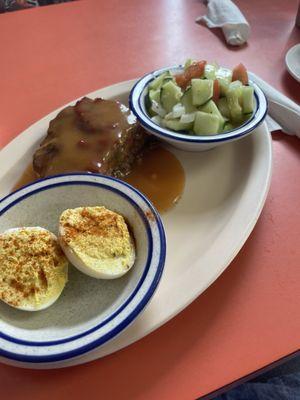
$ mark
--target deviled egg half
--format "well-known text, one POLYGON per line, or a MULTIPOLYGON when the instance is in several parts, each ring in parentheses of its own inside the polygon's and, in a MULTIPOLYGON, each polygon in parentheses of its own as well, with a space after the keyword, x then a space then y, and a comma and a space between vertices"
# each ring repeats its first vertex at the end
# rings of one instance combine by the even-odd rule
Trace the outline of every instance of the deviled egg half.
POLYGON ((84 273, 92 277, 100 279, 114 279, 122 276, 132 267, 135 261, 135 249, 134 242, 123 216, 102 206, 97 206, 93 207, 81 207, 73 209, 68 209, 63 212, 60 218, 59 225, 59 240, 62 248, 66 256, 74 266, 84 273))
POLYGON ((11 306, 22 310, 31 311, 36 311, 44 309, 53 304, 60 297, 68 278, 68 262, 59 245, 57 238, 54 234, 43 228, 38 227, 12 228, 0 234, 0 299, 11 306))

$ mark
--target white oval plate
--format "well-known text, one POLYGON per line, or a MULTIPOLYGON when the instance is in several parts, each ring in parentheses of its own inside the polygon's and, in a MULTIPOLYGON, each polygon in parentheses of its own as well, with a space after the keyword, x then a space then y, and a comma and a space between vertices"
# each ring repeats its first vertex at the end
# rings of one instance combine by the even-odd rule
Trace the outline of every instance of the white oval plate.
POLYGON ((286 65, 289 72, 299 83, 300 81, 300 44, 298 44, 289 49, 286 55, 285 60, 286 65))
MULTIPOLYGON (((271 139, 265 122, 250 135, 237 141, 226 144, 210 151, 199 153, 186 152, 170 148, 181 162, 185 170, 186 176, 185 190, 177 206, 162 216, 167 238, 167 255, 165 269, 159 288, 143 314, 124 332, 106 344, 82 356, 57 363, 37 364, 15 362, 2 358, 2 362, 32 368, 55 368, 81 364, 112 353, 132 343, 153 331, 180 312, 215 281, 230 263, 246 241, 256 222, 264 205, 271 178, 272 156, 271 139)), ((46 133, 49 121, 55 117, 60 110, 56 110, 33 125, 17 137, 0 152, 0 197, 6 195, 12 188, 31 159, 35 149, 46 133)), ((130 90, 136 81, 132 80, 114 85, 86 95, 93 98, 98 97, 117 99, 126 104, 130 90)))

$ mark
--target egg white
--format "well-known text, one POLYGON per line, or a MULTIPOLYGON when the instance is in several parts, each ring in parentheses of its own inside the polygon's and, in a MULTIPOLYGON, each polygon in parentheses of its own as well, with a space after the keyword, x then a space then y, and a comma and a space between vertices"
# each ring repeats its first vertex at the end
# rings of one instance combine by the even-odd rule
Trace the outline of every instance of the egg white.
POLYGON ((99 279, 115 279, 120 277, 127 273, 131 269, 134 264, 135 260, 135 248, 133 242, 131 238, 131 252, 126 256, 104 260, 99 259, 94 261, 93 263, 86 263, 76 254, 74 250, 63 241, 64 229, 60 224, 59 229, 59 235, 58 239, 61 246, 66 256, 70 262, 72 264, 79 270, 83 273, 94 278, 99 279))

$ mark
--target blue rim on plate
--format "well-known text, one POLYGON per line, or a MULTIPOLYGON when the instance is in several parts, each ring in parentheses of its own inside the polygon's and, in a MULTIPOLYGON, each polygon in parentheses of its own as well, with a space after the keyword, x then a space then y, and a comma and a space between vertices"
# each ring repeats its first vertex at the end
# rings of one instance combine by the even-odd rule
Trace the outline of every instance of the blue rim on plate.
POLYGON ((153 206, 147 198, 137 190, 130 185, 118 179, 98 174, 80 173, 71 173, 58 175, 42 179, 23 187, 0 200, 0 217, 11 207, 26 198, 38 192, 56 187, 66 185, 91 185, 101 187, 114 192, 126 199, 138 212, 145 226, 148 238, 148 252, 146 265, 141 278, 133 291, 116 311, 99 324, 77 335, 67 338, 55 341, 50 341, 32 342, 15 338, 0 332, 0 339, 12 343, 22 346, 26 346, 30 348, 55 346, 61 344, 69 343, 95 332, 110 322, 125 309, 128 304, 134 299, 146 278, 152 261, 153 247, 153 238, 149 221, 140 207, 131 197, 106 183, 112 182, 118 185, 123 186, 141 199, 152 214, 159 233, 160 251, 154 275, 147 290, 135 308, 129 312, 127 316, 119 323, 114 326, 109 332, 87 344, 71 350, 49 355, 32 355, 13 353, 0 348, 0 356, 6 358, 23 362, 39 363, 54 362, 60 361, 79 356, 93 349, 102 345, 118 335, 137 317, 147 304, 153 295, 159 283, 164 267, 166 252, 166 241, 164 229, 159 215, 153 206), (1 209, 2 204, 16 195, 20 195, 18 197, 1 209), (71 177, 79 179, 66 181, 63 180, 71 177), (49 179, 54 181, 57 183, 48 183, 49 179), (102 182, 95 182, 99 177, 102 182), (34 186, 38 187, 33 190, 29 190, 34 186), (56 182, 60 178, 61 182, 56 182))
POLYGON ((244 136, 254 130, 264 119, 267 113, 268 107, 267 100, 263 92, 255 83, 250 80, 250 84, 254 87, 254 94, 256 102, 256 108, 250 119, 240 126, 227 132, 216 135, 200 136, 194 136, 184 133, 184 131, 181 133, 161 127, 153 122, 146 111, 144 101, 147 87, 151 81, 164 72, 171 70, 172 71, 180 71, 183 67, 179 65, 164 68, 150 72, 137 81, 131 90, 129 97, 129 106, 132 111, 142 126, 149 131, 160 136, 180 142, 195 143, 207 143, 223 142, 244 136))

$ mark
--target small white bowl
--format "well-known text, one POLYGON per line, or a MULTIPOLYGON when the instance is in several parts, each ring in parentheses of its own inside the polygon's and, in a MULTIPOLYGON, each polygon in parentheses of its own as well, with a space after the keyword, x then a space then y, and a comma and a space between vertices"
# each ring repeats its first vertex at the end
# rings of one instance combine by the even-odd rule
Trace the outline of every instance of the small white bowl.
POLYGON ((300 82, 300 43, 299 43, 288 50, 285 59, 286 66, 290 74, 299 82, 300 82))
POLYGON ((69 267, 69 280, 62 294, 55 304, 45 310, 33 313, 17 310, 0 301, 0 357, 7 358, 14 364, 51 363, 76 357, 102 345, 120 333, 140 314, 152 296, 160 280, 164 266, 166 250, 164 229, 158 213, 144 196, 130 185, 116 179, 95 174, 78 173, 58 176, 41 180, 27 186, 0 200, 1 231, 20 226, 42 226, 57 235, 59 217, 63 210, 76 207, 102 205, 123 215, 128 223, 135 239, 136 251, 136 261, 131 270, 121 278, 114 280, 98 280, 83 274, 73 267, 69 267))
POLYGON ((183 71, 183 66, 173 66, 154 71, 144 76, 135 84, 130 93, 129 100, 129 106, 137 118, 140 123, 147 131, 177 148, 188 151, 201 151, 210 149, 228 142, 236 140, 247 135, 260 125, 265 117, 267 112, 267 100, 262 90, 254 83, 250 81, 249 84, 254 87, 255 109, 251 118, 239 127, 224 133, 216 135, 199 136, 176 132, 166 128, 161 127, 152 121, 147 112, 145 104, 145 100, 149 83, 164 72, 169 70, 175 73, 179 73, 183 71))

